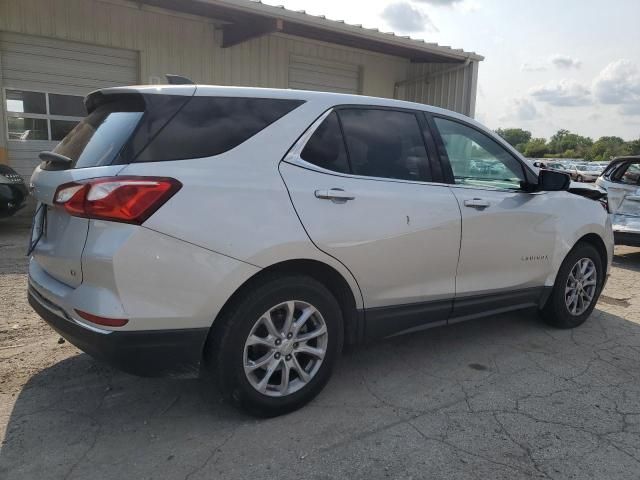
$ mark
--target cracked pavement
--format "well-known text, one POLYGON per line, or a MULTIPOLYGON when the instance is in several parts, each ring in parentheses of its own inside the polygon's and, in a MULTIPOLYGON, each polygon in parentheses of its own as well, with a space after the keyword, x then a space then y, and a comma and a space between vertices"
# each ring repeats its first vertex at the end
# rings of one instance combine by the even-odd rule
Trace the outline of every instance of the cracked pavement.
POLYGON ((24 249, 29 225, 18 217, 0 225, 0 479, 112 479, 127 478, 210 479, 261 478, 294 479, 461 478, 636 479, 640 477, 640 302, 636 294, 640 273, 640 249, 617 248, 613 272, 596 310, 584 326, 572 331, 555 330, 541 323, 534 312, 517 312, 398 337, 355 349, 343 356, 330 383, 315 401, 293 414, 269 420, 252 419, 222 403, 219 395, 200 380, 142 379, 121 373, 97 362, 58 338, 26 305, 26 285, 24 249))

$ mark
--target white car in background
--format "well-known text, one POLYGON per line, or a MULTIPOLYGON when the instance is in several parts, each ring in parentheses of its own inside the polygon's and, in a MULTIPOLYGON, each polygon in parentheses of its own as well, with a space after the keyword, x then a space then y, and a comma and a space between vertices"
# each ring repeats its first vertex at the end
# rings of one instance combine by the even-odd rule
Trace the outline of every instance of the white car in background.
POLYGON ((607 191, 609 207, 612 214, 612 222, 616 244, 634 246, 640 246, 640 155, 615 158, 607 167, 597 180, 595 184, 607 191))
POLYGON ((88 116, 51 152, 44 152, 31 180, 38 207, 30 246, 29 299, 34 309, 65 338, 86 352, 131 372, 142 374, 198 373, 201 363, 228 400, 257 415, 274 416, 298 408, 316 396, 325 385, 344 343, 351 344, 523 308, 537 308, 547 322, 562 329, 580 326, 592 313, 612 263, 613 237, 609 218, 601 203, 570 192, 568 175, 552 171, 535 172, 518 152, 492 132, 466 116, 425 105, 378 98, 303 91, 185 85, 163 86, 108 88, 87 96, 88 116))

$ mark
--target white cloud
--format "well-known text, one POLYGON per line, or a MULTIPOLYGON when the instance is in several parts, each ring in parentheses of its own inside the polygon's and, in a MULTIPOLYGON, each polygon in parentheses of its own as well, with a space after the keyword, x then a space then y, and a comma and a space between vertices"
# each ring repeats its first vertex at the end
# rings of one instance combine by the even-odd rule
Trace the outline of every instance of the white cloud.
POLYGON ((598 101, 604 104, 615 105, 619 106, 619 113, 623 115, 640 115, 640 70, 634 62, 624 59, 613 61, 603 69, 593 81, 593 89, 594 95, 598 101))
POLYGON ((538 117, 538 112, 533 102, 525 98, 512 98, 508 103, 505 115, 500 117, 500 121, 531 121, 538 117))
POLYGON ((573 69, 571 68, 580 69, 582 62, 578 59, 573 58, 569 56, 563 55, 555 55, 551 57, 550 62, 555 66, 560 69, 573 69))
POLYGON ((415 0, 416 2, 425 3, 436 6, 451 6, 457 3, 460 3, 464 0, 415 0))
POLYGON ((537 87, 532 88, 529 93, 532 97, 541 102, 556 106, 579 106, 588 105, 592 103, 589 89, 583 85, 574 81, 562 80, 559 82, 553 82, 537 87))
POLYGON ((407 2, 400 2, 387 5, 380 16, 397 32, 405 33, 429 31, 430 32, 438 32, 438 30, 432 22, 428 15, 413 6, 407 2))

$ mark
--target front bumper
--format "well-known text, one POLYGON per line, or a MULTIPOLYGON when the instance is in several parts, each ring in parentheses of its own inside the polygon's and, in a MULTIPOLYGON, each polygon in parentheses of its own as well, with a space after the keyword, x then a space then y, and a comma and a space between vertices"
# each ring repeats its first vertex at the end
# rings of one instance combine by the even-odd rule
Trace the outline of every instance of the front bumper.
POLYGON ((29 304, 54 330, 71 343, 86 353, 97 359, 102 360, 123 371, 142 376, 162 376, 166 375, 193 376, 198 375, 204 346, 208 333, 207 328, 196 328, 176 330, 112 331, 104 331, 86 326, 69 317, 64 311, 41 295, 30 284, 28 295, 29 304))

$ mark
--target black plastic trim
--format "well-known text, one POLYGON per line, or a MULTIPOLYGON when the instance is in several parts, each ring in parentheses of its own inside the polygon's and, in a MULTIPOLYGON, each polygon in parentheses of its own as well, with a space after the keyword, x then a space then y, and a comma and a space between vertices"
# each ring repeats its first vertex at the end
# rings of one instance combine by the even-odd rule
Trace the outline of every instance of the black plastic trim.
POLYGON ((397 333, 418 328, 433 323, 444 324, 451 313, 453 302, 451 299, 428 302, 408 304, 374 308, 365 310, 365 325, 364 334, 366 340, 387 337, 397 333))
POLYGON ((366 341, 419 330, 512 311, 534 307, 541 308, 546 302, 552 291, 552 287, 535 287, 525 289, 482 294, 459 298, 375 308, 360 310, 364 315, 364 328, 362 340, 366 341))
POLYGON ((28 300, 33 309, 57 332, 68 341, 86 353, 97 359, 102 360, 123 371, 142 376, 163 376, 167 375, 198 376, 203 349, 209 329, 205 328, 167 330, 120 331, 104 334, 92 331, 56 314, 42 304, 31 289, 28 294, 28 300))
POLYGON ((615 245, 622 245, 636 247, 640 247, 640 233, 637 233, 614 231, 614 241, 615 245))

